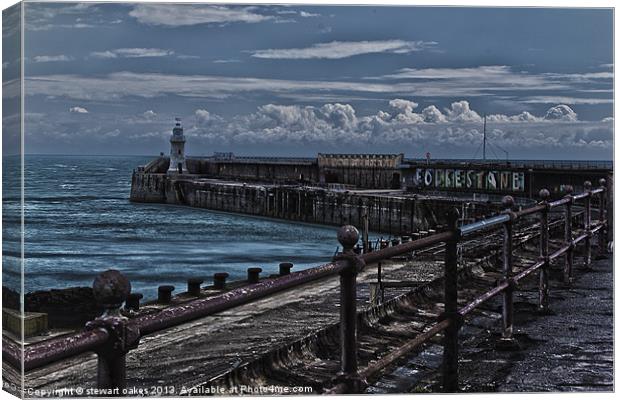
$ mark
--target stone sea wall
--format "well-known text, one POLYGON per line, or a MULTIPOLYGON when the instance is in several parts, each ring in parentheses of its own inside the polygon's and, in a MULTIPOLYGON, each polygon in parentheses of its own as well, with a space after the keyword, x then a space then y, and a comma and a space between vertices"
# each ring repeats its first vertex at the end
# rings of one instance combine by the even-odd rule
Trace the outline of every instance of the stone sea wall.
MULTIPOLYGON (((346 224, 351 224, 359 228, 363 227, 364 215, 368 214, 369 230, 394 235, 406 234, 422 230, 434 229, 444 224, 443 215, 448 208, 456 206, 460 207, 460 203, 450 199, 424 198, 375 194, 330 191, 320 188, 297 185, 272 185, 248 184, 204 179, 188 176, 172 177, 161 174, 148 174, 135 172, 132 179, 131 201, 173 204, 294 221, 338 226, 346 224)), ((474 203, 470 208, 470 217, 479 217, 494 211, 494 206, 486 203, 474 203)))

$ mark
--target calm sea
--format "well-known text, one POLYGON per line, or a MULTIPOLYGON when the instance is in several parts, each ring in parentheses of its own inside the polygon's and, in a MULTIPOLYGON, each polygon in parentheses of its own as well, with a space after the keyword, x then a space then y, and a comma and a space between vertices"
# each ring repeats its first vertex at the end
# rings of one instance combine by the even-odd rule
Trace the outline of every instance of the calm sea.
MULTIPOLYGON (((96 274, 110 268, 119 269, 129 277, 134 291, 141 291, 147 299, 156 297, 157 285, 172 284, 184 291, 188 277, 204 277, 208 283, 214 272, 226 271, 234 278, 244 278, 248 267, 259 266, 267 273, 277 273, 279 262, 292 261, 297 270, 329 261, 337 246, 336 228, 282 222, 184 207, 150 204, 137 204, 128 202, 132 169, 149 161, 146 157, 76 156, 26 156, 25 177, 25 292, 75 286, 90 286, 96 274)), ((15 166, 16 158, 6 157, 3 163, 3 266, 4 285, 18 289, 20 280, 19 251, 19 190, 19 179, 15 166)))

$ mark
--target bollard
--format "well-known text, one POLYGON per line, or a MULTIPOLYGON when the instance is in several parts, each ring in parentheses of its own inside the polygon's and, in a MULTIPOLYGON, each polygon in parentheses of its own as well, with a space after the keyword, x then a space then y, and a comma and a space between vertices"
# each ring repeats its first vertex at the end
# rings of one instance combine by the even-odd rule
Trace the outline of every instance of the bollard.
POLYGON ((572 275, 573 263, 573 248, 574 250, 572 231, 572 205, 574 200, 572 195, 573 189, 571 185, 566 186, 566 196, 569 200, 565 207, 565 233, 564 237, 565 245, 570 246, 565 254, 565 261, 563 273, 563 279, 565 284, 570 284, 573 279, 572 275))
POLYGON ((549 270, 550 266, 548 241, 549 237, 548 220, 549 222, 549 205, 548 201, 550 197, 550 192, 546 189, 541 189, 539 193, 541 200, 540 204, 545 206, 541 213, 540 232, 540 258, 543 263, 539 273, 539 300, 538 313, 545 315, 550 313, 549 306, 549 270))
POLYGON ((140 336, 138 328, 134 325, 128 324, 128 319, 120 314, 120 308, 124 300, 128 298, 131 288, 130 283, 125 276, 116 270, 107 270, 96 277, 93 283, 93 292, 96 302, 105 310, 101 316, 86 324, 86 330, 104 329, 109 333, 109 339, 105 344, 95 350, 98 356, 97 371, 97 384, 99 389, 111 389, 120 391, 126 387, 126 355, 129 350, 137 347, 140 336))
POLYGON ((449 228, 454 234, 452 238, 446 242, 445 253, 444 280, 444 313, 443 318, 450 319, 450 325, 444 330, 443 347, 442 382, 443 393, 453 393, 458 391, 458 356, 459 350, 458 335, 462 320, 457 308, 458 294, 457 290, 458 270, 457 248, 460 237, 460 232, 458 228, 459 213, 457 208, 449 210, 446 214, 446 218, 449 228))
POLYGON ((502 201, 504 213, 510 215, 510 220, 503 225, 503 270, 504 280, 509 284, 503 294, 502 321, 502 336, 495 347, 499 350, 515 350, 519 348, 517 341, 513 337, 514 309, 513 297, 515 286, 513 278, 513 222, 517 215, 513 212, 514 200, 512 196, 505 196, 502 201))
POLYGON ((606 229, 608 225, 606 219, 606 197, 606 181, 603 177, 599 181, 600 186, 603 190, 599 195, 599 223, 604 223, 603 228, 599 229, 598 247, 597 254, 597 258, 606 258, 607 248, 607 238, 606 229))
POLYGON ((196 297, 200 296, 201 290, 201 285, 203 284, 204 280, 200 278, 189 278, 187 282, 188 286, 188 295, 196 297))
POLYGON ((584 200, 584 224, 583 228, 587 235, 584 242, 584 264, 583 266, 584 270, 591 270, 591 262, 592 258, 591 245, 592 240, 591 239, 592 235, 591 228, 591 200, 592 196, 591 191, 592 185, 590 181, 584 181, 584 188, 588 195, 584 200))
POLYGON ((334 257, 334 261, 346 260, 348 265, 340 271, 340 334, 341 356, 341 368, 338 374, 337 379, 346 386, 346 393, 360 393, 365 388, 365 383, 358 373, 357 350, 357 316, 356 305, 357 301, 356 280, 358 271, 364 267, 364 259, 354 254, 353 249, 359 238, 359 232, 355 227, 348 225, 341 227, 338 231, 338 240, 343 248, 343 252, 334 257))
POLYGON ((213 276, 213 285, 215 289, 217 289, 221 290, 225 289, 226 284, 226 280, 229 276, 229 274, 225 272, 218 272, 220 273, 215 273, 213 276))
POLYGON ((171 285, 162 285, 158 287, 158 303, 163 304, 168 304, 171 302, 172 292, 174 291, 175 287, 171 285))
POLYGON ((127 297, 127 298, 125 302, 125 309, 128 310, 139 311, 140 301, 143 297, 143 293, 130 293, 127 297))
POLYGON ((251 267, 247 269, 247 279, 248 283, 253 284, 258 283, 259 281, 261 271, 262 273, 262 268, 256 267, 251 267))
POLYGON ((279 264, 279 274, 280 276, 289 275, 291 270, 293 267, 293 263, 288 262, 284 262, 279 264))

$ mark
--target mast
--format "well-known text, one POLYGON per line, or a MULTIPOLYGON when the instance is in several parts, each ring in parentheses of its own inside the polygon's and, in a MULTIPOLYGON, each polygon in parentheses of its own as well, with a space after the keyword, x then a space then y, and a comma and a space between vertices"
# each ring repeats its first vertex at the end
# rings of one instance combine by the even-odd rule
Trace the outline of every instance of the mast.
POLYGON ((486 114, 484 114, 483 133, 483 160, 486 160, 486 114))

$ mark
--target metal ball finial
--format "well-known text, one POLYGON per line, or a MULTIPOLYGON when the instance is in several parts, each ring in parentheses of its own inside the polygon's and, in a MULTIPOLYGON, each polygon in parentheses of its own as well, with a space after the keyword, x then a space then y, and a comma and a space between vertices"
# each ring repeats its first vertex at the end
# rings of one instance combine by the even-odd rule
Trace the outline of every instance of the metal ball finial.
POLYGON ((574 190, 573 186, 571 185, 566 185, 564 188, 564 192, 567 194, 572 194, 574 190))
POLYGON ((338 240, 345 250, 351 249, 358 243, 360 236, 359 231, 354 226, 350 225, 345 225, 338 230, 337 237, 338 240))
POLYGON ((98 304, 105 308, 119 308, 131 291, 131 285, 128 279, 121 273, 117 270, 111 269, 99 274, 95 279, 93 283, 93 294, 98 304))
POLYGON ((544 188, 539 191, 539 197, 544 201, 548 200, 550 197, 550 193, 548 189, 544 188))
POLYGON ((515 202, 513 197, 509 195, 507 195, 502 198, 502 205, 504 209, 509 209, 511 210, 514 206, 514 204, 515 202))
POLYGON ((603 187, 605 187, 606 183, 606 180, 604 178, 600 178, 602 179, 599 179, 599 185, 603 187))
POLYGON ((587 179, 584 183, 584 188, 586 191, 590 191, 592 187, 592 183, 588 180, 587 179))

